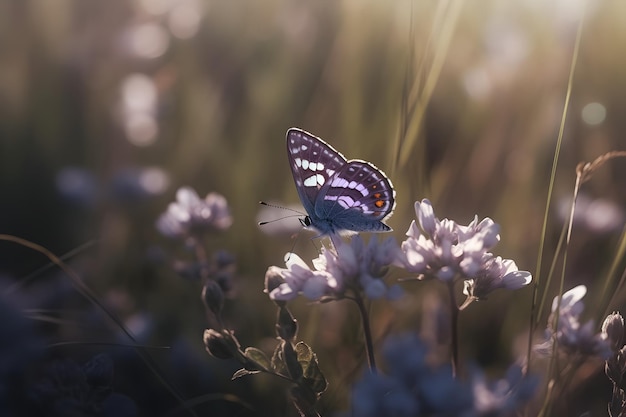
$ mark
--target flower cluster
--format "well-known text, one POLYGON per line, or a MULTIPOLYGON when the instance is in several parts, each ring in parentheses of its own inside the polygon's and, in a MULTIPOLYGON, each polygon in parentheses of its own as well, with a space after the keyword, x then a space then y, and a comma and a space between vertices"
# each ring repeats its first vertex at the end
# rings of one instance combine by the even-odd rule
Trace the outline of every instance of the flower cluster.
POLYGON ((387 365, 387 373, 367 373, 354 387, 352 406, 352 415, 359 417, 435 415, 458 416, 477 416, 500 415, 511 413, 530 400, 537 386, 537 379, 530 377, 523 378, 519 367, 514 366, 508 371, 505 379, 493 382, 488 382, 481 372, 475 370, 467 382, 453 377, 448 365, 432 366, 427 362, 428 348, 414 335, 404 335, 391 338, 384 344, 383 355, 387 365))
POLYGON ((298 255, 291 253, 286 254, 285 259, 287 269, 271 266, 266 273, 266 291, 272 300, 278 300, 285 301, 290 300, 301 294, 312 300, 319 300, 325 297, 342 298, 350 291, 359 293, 363 292, 366 296, 373 299, 382 297, 397 298, 401 293, 400 287, 396 285, 389 287, 384 283, 383 278, 388 268, 398 258, 399 248, 393 239, 389 238, 382 242, 375 238, 371 238, 367 244, 358 236, 354 236, 349 243, 336 239, 334 249, 323 248, 319 257, 313 260, 313 270, 298 255))
POLYGON ((579 285, 564 293, 559 301, 558 296, 553 299, 551 314, 548 319, 548 326, 546 330, 546 342, 535 347, 536 351, 545 355, 551 355, 555 340, 559 351, 568 355, 596 356, 605 359, 609 357, 611 352, 610 346, 611 342, 608 338, 606 332, 595 333, 595 324, 593 320, 589 320, 585 324, 581 324, 580 317, 584 309, 583 298, 587 291, 585 285, 579 285))
POLYGON ((204 199, 200 199, 197 193, 192 189, 188 187, 181 187, 176 194, 176 202, 170 203, 166 212, 161 215, 157 221, 157 229, 165 236, 174 239, 178 239, 185 240, 209 231, 222 231, 230 227, 232 223, 232 218, 226 200, 222 195, 215 193, 209 193, 204 199))
POLYGON ((403 255, 399 262, 407 271, 417 274, 419 279, 435 278, 448 283, 460 278, 465 280, 464 292, 468 297, 466 304, 474 300, 484 299, 489 293, 499 288, 518 289, 531 282, 532 276, 528 271, 519 271, 514 261, 494 256, 490 251, 499 241, 499 226, 488 217, 479 222, 477 217, 466 227, 448 219, 439 220, 435 215, 431 203, 425 199, 414 204, 418 221, 413 221, 406 233, 408 237, 401 245, 403 255))

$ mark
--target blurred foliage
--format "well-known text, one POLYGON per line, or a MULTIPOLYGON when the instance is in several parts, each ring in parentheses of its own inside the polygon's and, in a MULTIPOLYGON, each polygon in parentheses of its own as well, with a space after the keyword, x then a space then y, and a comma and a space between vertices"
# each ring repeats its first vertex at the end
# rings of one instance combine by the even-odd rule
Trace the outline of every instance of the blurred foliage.
MULTIPOLYGON (((262 292, 264 272, 269 265, 280 265, 293 244, 289 234, 269 236, 256 226, 259 199, 287 205, 298 200, 287 163, 284 134, 293 125, 321 136, 348 157, 369 160, 386 172, 397 188, 397 210, 389 223, 400 240, 414 215, 413 202, 427 196, 440 214, 466 224, 474 215, 489 216, 503 227, 499 255, 515 259, 519 268, 534 271, 550 172, 578 20, 584 18, 583 36, 554 194, 555 203, 572 197, 576 164, 624 146, 625 77, 626 3, 607 0, 501 1, 319 0, 221 0, 0 0, 0 231, 33 240, 59 255, 91 242, 68 262, 124 320, 141 317, 152 326, 144 343, 155 346, 176 345, 195 352, 209 374, 226 379, 233 369, 220 371, 202 349, 204 319, 199 286, 176 276, 164 261, 174 258, 175 247, 158 235, 154 224, 181 185, 193 186, 202 197, 213 190, 226 196, 235 221, 231 229, 206 242, 210 250, 226 249, 237 257, 238 275, 225 315, 244 345, 274 344, 274 307, 262 292), (430 76, 436 83, 415 138, 404 137, 402 124, 416 117, 414 110, 430 76), (445 47, 440 73, 431 72, 438 53, 445 47), (452 34, 447 47, 441 39, 446 30, 452 34), (162 176, 143 177, 147 167, 162 176), (450 15, 454 7, 462 7, 457 17, 450 15)), ((22 282, 7 294, 20 294, 18 305, 25 309, 52 307, 65 319, 62 323, 40 325, 53 341, 109 341, 118 331, 104 319, 75 313, 90 310, 62 276, 50 269, 28 276, 49 262, 37 254, 3 241, 0 245, 0 271, 7 286, 22 282)), ((323 398, 328 409, 346 408, 349 383, 363 363, 356 313, 343 304, 315 306, 296 301, 292 310, 301 323, 301 337, 314 348, 331 385, 323 398)), ((462 356, 498 370, 524 352, 531 290, 498 294, 461 314, 462 356)), ((599 232, 590 227, 575 227, 567 281, 592 285, 606 273, 624 217, 617 227, 599 232)), ((394 305, 374 304, 371 315, 376 335, 403 328, 422 329, 424 305, 439 297, 434 287, 408 284, 411 300, 394 305)), ((626 201, 626 167, 619 159, 600 170, 582 190, 591 199, 603 198, 623 212, 626 201)), ((251 376, 219 390, 242 394, 240 398, 279 414, 293 413, 282 397, 269 395, 277 382, 251 376)), ((563 220, 554 203, 545 247, 554 248, 563 220)), ((295 244, 295 251, 310 259, 319 243, 302 236, 295 244)), ((604 409, 606 392, 574 410, 604 409)), ((166 363, 167 352, 154 354, 166 363)))

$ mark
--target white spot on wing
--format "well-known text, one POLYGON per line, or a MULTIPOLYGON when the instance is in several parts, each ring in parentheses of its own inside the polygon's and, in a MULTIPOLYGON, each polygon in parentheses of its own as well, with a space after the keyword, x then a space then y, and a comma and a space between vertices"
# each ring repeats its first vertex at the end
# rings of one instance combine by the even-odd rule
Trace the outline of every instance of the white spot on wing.
POLYGON ((316 175, 312 175, 304 180, 303 185, 307 187, 319 187, 323 185, 325 181, 325 179, 323 175, 319 174, 314 174, 316 175))
POLYGON ((314 175, 309 177, 304 180, 303 185, 307 187, 317 187, 318 184, 317 181, 316 175, 314 175))
POLYGON ((313 162, 311 162, 310 164, 309 162, 309 166, 308 169, 312 171, 316 171, 317 169, 317 164, 313 162))
POLYGON ((309 161, 305 159, 303 160, 302 161, 302 168, 306 170, 307 168, 308 170, 309 162, 309 161))
POLYGON ((302 160, 299 158, 295 158, 295 160, 294 160, 298 168, 302 167, 302 160))

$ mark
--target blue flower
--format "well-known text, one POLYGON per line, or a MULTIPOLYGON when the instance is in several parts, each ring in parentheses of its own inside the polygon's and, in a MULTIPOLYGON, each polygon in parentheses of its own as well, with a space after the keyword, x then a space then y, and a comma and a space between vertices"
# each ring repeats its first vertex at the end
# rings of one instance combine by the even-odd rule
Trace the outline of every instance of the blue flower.
POLYGON ((359 417, 436 415, 441 416, 475 417, 484 416, 509 415, 519 409, 531 400, 538 386, 538 379, 533 377, 524 377, 519 366, 515 365, 509 368, 505 378, 495 381, 488 381, 480 370, 473 369, 466 381, 454 378, 449 365, 432 365, 427 359, 430 350, 416 335, 406 334, 389 338, 382 349, 387 372, 368 373, 354 385, 351 416, 359 417))
POLYGON ((524 376, 521 367, 517 365, 512 365, 507 371, 505 378, 492 382, 487 381, 483 374, 479 373, 475 373, 472 379, 472 385, 474 401, 474 407, 478 415, 496 416, 503 415, 508 415, 521 407, 532 399, 538 387, 539 383, 538 378, 530 376, 524 376))

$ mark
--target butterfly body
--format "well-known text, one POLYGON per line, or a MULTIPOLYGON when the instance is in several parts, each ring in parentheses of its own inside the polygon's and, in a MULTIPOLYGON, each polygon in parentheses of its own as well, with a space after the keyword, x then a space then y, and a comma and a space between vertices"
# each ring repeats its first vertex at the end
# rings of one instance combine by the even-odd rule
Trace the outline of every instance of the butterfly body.
POLYGON ((287 145, 288 157, 298 194, 307 214, 301 221, 304 226, 314 228, 323 236, 347 231, 358 232, 386 232, 392 229, 383 222, 392 214, 395 204, 395 191, 390 181, 383 172, 370 163, 362 160, 348 160, 331 146, 316 136, 297 128, 292 128, 287 131, 287 145))

